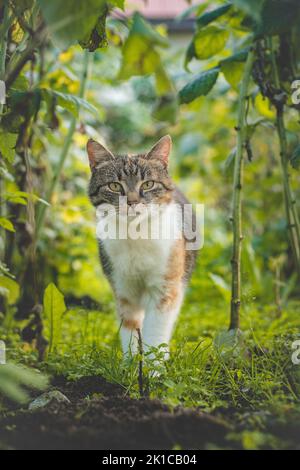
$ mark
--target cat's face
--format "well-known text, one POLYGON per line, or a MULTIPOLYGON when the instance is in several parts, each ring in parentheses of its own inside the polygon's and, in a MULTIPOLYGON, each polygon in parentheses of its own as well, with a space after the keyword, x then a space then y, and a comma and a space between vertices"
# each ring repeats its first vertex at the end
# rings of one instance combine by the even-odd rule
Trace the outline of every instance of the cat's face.
POLYGON ((148 153, 137 155, 116 156, 100 144, 92 140, 88 141, 87 148, 92 175, 91 176, 89 188, 89 194, 92 204, 97 207, 103 204, 110 204, 119 208, 120 196, 127 197, 127 205, 144 204, 163 204, 171 202, 174 186, 168 174, 168 159, 171 148, 171 137, 165 136, 157 142, 148 153))

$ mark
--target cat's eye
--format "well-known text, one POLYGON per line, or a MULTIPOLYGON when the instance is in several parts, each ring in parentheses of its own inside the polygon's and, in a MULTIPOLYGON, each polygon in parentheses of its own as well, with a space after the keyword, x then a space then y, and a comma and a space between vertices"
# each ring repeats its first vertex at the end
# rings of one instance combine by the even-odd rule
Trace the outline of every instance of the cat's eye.
POLYGON ((154 186, 154 181, 146 181, 141 185, 141 189, 144 191, 147 191, 152 189, 154 186))
POLYGON ((113 182, 108 184, 109 189, 113 192, 121 193, 123 189, 122 185, 121 184, 116 182, 113 182))

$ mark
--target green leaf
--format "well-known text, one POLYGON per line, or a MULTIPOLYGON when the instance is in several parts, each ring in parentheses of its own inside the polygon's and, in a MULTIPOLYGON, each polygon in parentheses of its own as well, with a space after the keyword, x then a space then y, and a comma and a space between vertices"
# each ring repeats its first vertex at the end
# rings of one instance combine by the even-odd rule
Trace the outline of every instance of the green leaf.
POLYGON ((172 83, 168 75, 163 67, 161 67, 157 69, 155 73, 156 85, 157 95, 162 96, 166 95, 172 91, 173 89, 172 83))
POLYGON ((106 9, 106 2, 103 0, 50 0, 38 0, 39 5, 44 18, 49 30, 51 36, 55 44, 56 45, 61 48, 65 48, 87 37, 92 31, 96 25, 98 18, 103 15, 104 9, 106 9))
POLYGON ((12 84, 10 88, 12 90, 24 91, 28 90, 29 86, 29 82, 25 74, 21 73, 22 74, 19 74, 12 84))
POLYGON ((221 69, 227 82, 235 89, 237 90, 240 82, 242 78, 244 69, 244 64, 240 62, 223 62, 221 66, 221 69))
POLYGON ((245 48, 226 58, 221 60, 219 64, 221 67, 224 63, 241 62, 245 62, 247 58, 249 50, 248 48, 245 48))
POLYGON ((195 54, 197 58, 202 60, 207 59, 213 56, 223 50, 229 37, 229 31, 219 26, 211 25, 197 32, 194 37, 194 42, 195 54))
POLYGON ((300 168, 300 145, 298 146, 297 146, 292 155, 290 160, 291 166, 295 169, 299 170, 300 168))
POLYGON ((188 71, 188 65, 191 60, 196 57, 195 52, 194 40, 192 40, 189 44, 189 45, 186 52, 184 64, 185 69, 188 71))
POLYGON ((248 53, 248 49, 244 49, 230 56, 225 59, 221 60, 219 64, 227 82, 235 89, 237 89, 242 77, 244 67, 243 64, 246 61, 248 53))
POLYGON ((75 95, 64 93, 49 89, 43 88, 45 89, 41 89, 42 98, 50 105, 52 100, 55 100, 56 104, 71 112, 74 116, 78 117, 79 108, 81 107, 85 109, 98 117, 98 112, 96 108, 85 100, 75 95))
POLYGON ((275 120, 276 116, 276 113, 273 106, 271 105, 269 100, 268 100, 260 93, 258 93, 255 98, 254 102, 257 110, 261 115, 270 120, 275 120))
POLYGON ((232 3, 236 6, 241 9, 247 14, 251 16, 256 20, 259 20, 263 4, 265 0, 250 0, 252 1, 246 0, 232 0, 232 3))
MULTIPOLYGON (((10 101, 10 106, 12 110, 12 114, 18 114, 26 116, 28 118, 35 114, 35 113, 39 108, 41 100, 45 101, 49 109, 52 109, 53 105, 58 105, 71 112, 74 116, 78 116, 80 106, 98 117, 98 110, 84 99, 72 94, 64 93, 48 88, 34 88, 36 89, 26 92, 16 91, 11 94, 10 101)), ((12 143, 17 140, 17 134, 9 134, 5 133, 5 142, 7 142, 7 135, 12 137, 10 141, 12 143), (14 135, 14 141, 12 140, 14 135)), ((0 132, 0 152, 1 150, 1 134, 0 132)))
POLYGON ((20 289, 19 284, 14 280, 9 277, 1 275, 0 276, 0 287, 5 289, 7 292, 7 300, 9 305, 12 305, 16 303, 19 297, 20 289))
POLYGON ((209 2, 204 2, 204 3, 192 5, 184 10, 183 11, 183 12, 178 14, 175 18, 175 22, 179 23, 185 19, 189 18, 192 14, 199 15, 201 15, 203 11, 207 8, 207 3, 209 2))
POLYGON ((154 45, 162 47, 168 47, 169 43, 167 39, 157 32, 149 23, 145 21, 139 13, 135 13, 133 17, 133 21, 130 33, 139 36, 141 40, 145 40, 153 46, 154 45))
POLYGON ((5 200, 12 203, 13 204, 18 204, 27 205, 28 200, 32 200, 34 202, 40 202, 48 206, 50 205, 50 204, 38 196, 33 193, 30 193, 22 191, 15 191, 13 192, 7 192, 4 197, 5 200))
POLYGON ((113 6, 120 9, 124 10, 125 6, 125 0, 110 0, 109 3, 113 6))
POLYGON ((15 147, 17 142, 18 134, 16 134, 0 131, 0 152, 3 158, 6 160, 10 163, 12 163, 14 159, 15 153, 15 147))
POLYGON ((39 109, 41 100, 41 91, 38 87, 33 90, 27 91, 12 91, 9 97, 9 102, 8 102, 11 112, 6 116, 5 116, 8 121, 12 121, 14 127, 19 133, 20 126, 22 121, 18 123, 18 121, 14 123, 17 118, 21 119, 22 117, 26 120, 28 120, 33 116, 34 116, 39 109))
POLYGON ((200 96, 207 95, 208 93, 213 87, 218 77, 219 72, 219 68, 214 68, 203 72, 198 75, 195 79, 186 85, 181 89, 179 93, 179 97, 180 103, 188 103, 194 100, 200 96))
POLYGON ((42 390, 46 388, 49 380, 43 375, 36 371, 12 364, 6 364, 0 366, 0 394, 3 395, 16 402, 22 403, 26 403, 29 398, 28 394, 23 387, 42 390))
POLYGON ((138 36, 131 36, 126 42, 124 46, 123 53, 123 57, 122 66, 118 78, 123 79, 127 79, 133 76, 135 76, 151 74, 157 70, 160 66, 160 59, 159 54, 146 43, 141 40, 139 40, 138 36))
POLYGON ((5 263, 3 263, 0 259, 0 272, 2 275, 6 275, 10 277, 10 278, 14 278, 14 277, 11 273, 10 275, 9 269, 5 263))
POLYGON ((4 217, 0 217, 0 226, 7 230, 11 232, 15 232, 15 230, 13 224, 12 225, 11 221, 4 217))
POLYGON ((260 17, 254 32, 258 35, 275 35, 290 31, 292 26, 298 24, 299 26, 300 12, 300 8, 299 1, 291 0, 265 0, 262 7, 260 17))
POLYGON ((97 22, 95 26, 90 33, 79 42, 83 49, 87 49, 92 52, 99 48, 103 48, 107 47, 108 43, 106 33, 106 20, 108 12, 108 8, 105 8, 102 14, 98 18, 97 22))
POLYGON ((53 283, 50 283, 45 290, 43 302, 45 319, 49 334, 49 353, 57 346, 61 336, 61 322, 62 316, 66 309, 64 298, 62 294, 53 283))
POLYGON ((197 26, 201 28, 209 24, 225 14, 226 13, 232 8, 232 4, 228 2, 228 4, 223 5, 211 11, 205 13, 198 18, 197 19, 197 26))
POLYGON ((14 5, 16 9, 16 11, 20 14, 24 12, 25 10, 30 9, 32 8, 34 1, 35 0, 14 0, 14 5))
POLYGON ((123 47, 122 65, 119 74, 119 79, 127 79, 133 76, 152 74, 157 71, 161 70, 162 66, 159 52, 156 49, 156 47, 167 47, 168 43, 166 39, 155 31, 137 12, 133 18, 132 27, 123 47))
POLYGON ((230 330, 228 331, 223 331, 219 333, 217 333, 214 339, 214 343, 213 344, 217 351, 223 355, 227 353, 231 352, 240 345, 241 341, 241 338, 239 330, 230 330))

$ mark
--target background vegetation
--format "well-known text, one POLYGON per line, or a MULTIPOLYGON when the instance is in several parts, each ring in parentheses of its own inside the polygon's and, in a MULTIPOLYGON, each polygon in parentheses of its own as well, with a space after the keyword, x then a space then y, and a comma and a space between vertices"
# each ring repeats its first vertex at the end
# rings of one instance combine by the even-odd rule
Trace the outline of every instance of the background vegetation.
MULTIPOLYGON (((119 348, 111 291, 100 270, 95 235, 94 213, 86 194, 89 175, 85 146, 89 136, 106 143, 115 152, 138 152, 149 148, 159 136, 170 133, 174 142, 170 170, 176 182, 192 201, 205 203, 205 240, 172 343, 173 357, 167 365, 161 364, 161 378, 152 377, 152 364, 146 360, 144 367, 151 396, 161 398, 173 405, 199 406, 207 411, 235 408, 234 420, 245 419, 238 413, 263 409, 265 413, 255 420, 251 414, 244 440, 245 447, 262 446, 270 439, 261 435, 270 410, 279 419, 299 419, 299 368, 291 363, 292 344, 300 335, 299 269, 300 263, 299 206, 299 106, 292 98, 292 85, 299 76, 299 53, 298 49, 300 10, 297 0, 222 1, 194 3, 174 21, 180 22, 192 14, 194 19, 194 34, 179 39, 162 24, 153 27, 137 13, 128 18, 123 14, 124 1, 76 0, 76 15, 73 1, 41 0, 16 1, 2 0, 0 4, 0 76, 6 83, 6 104, 1 104, 0 151, 1 192, 0 337, 6 342, 8 361, 35 367, 48 375, 63 374, 73 379, 90 374, 100 374, 124 386, 133 395, 138 394, 136 358, 124 365, 119 348), (240 316, 241 334, 236 334, 240 316), (239 257, 242 233, 241 264, 239 257)), ((8 366, 0 366, 0 392, 18 400, 27 400, 19 384, 45 386, 38 372, 29 381, 8 366)))

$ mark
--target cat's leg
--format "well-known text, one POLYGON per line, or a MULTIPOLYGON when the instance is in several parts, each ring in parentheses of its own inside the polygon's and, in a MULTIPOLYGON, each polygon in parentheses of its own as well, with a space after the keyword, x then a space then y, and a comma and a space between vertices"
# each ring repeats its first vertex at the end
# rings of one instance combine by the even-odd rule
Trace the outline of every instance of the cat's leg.
POLYGON ((144 310, 140 307, 124 297, 119 297, 121 298, 117 298, 117 304, 118 314, 121 321, 120 335, 121 339, 122 349, 124 354, 136 354, 138 350, 138 336, 137 329, 141 330, 143 322, 144 314, 144 310))
MULTIPOLYGON (((182 284, 180 283, 168 287, 167 290, 159 299, 151 299, 147 308, 143 326, 142 334, 144 350, 146 351, 151 347, 157 347, 162 344, 169 344, 175 323, 181 308, 184 291, 182 284)), ((168 348, 165 347, 165 359, 167 359, 169 354, 168 352, 168 348)))

